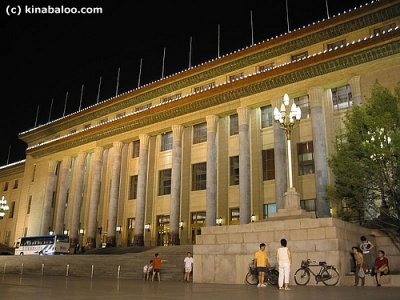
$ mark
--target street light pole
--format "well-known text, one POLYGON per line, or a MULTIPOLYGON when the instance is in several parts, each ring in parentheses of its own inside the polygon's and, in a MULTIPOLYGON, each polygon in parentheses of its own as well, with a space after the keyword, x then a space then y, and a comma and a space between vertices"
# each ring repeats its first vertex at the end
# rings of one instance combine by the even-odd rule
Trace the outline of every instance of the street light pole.
POLYGON ((9 206, 7 205, 7 201, 3 195, 2 198, 0 200, 0 218, 3 218, 5 216, 5 212, 9 210, 9 206))

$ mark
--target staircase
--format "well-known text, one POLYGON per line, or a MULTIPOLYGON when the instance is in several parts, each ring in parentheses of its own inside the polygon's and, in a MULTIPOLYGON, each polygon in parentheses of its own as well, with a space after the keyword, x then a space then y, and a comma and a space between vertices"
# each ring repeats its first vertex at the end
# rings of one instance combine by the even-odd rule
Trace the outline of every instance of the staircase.
POLYGON ((137 248, 127 249, 114 248, 112 251, 110 248, 105 249, 102 254, 92 254, 97 252, 101 253, 102 251, 91 251, 84 254, 51 256, 0 256, 0 274, 13 274, 32 275, 36 276, 47 275, 94 277, 120 278, 131 279, 143 279, 143 266, 149 262, 157 252, 163 261, 161 269, 161 280, 166 281, 182 281, 184 265, 183 261, 186 256, 187 252, 193 252, 193 245, 182 245, 180 246, 142 248, 142 253, 137 248))

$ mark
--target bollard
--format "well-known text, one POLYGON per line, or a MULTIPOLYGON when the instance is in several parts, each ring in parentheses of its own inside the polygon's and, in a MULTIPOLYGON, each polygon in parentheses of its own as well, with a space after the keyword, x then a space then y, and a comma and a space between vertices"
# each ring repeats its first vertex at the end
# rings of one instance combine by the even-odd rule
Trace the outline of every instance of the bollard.
POLYGON ((93 278, 94 272, 94 265, 91 265, 91 278, 93 278))
POLYGON ((43 262, 42 264, 42 268, 41 273, 42 277, 44 274, 44 266, 45 266, 43 262))
POLYGON ((120 277, 120 274, 121 266, 120 265, 118 266, 117 279, 121 278, 120 277))
POLYGON ((4 262, 3 274, 7 273, 6 272, 6 268, 7 264, 5 263, 4 262))
POLYGON ((70 276, 69 275, 69 264, 67 264, 66 267, 66 277, 70 276))

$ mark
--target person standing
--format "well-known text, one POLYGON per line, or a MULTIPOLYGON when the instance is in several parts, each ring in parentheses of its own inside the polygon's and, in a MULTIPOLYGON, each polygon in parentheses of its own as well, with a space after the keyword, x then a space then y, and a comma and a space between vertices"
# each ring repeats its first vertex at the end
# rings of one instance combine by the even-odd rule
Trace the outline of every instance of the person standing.
POLYGON ((266 274, 268 262, 268 257, 266 251, 266 247, 265 243, 261 243, 260 245, 260 249, 255 253, 255 257, 254 260, 255 264, 258 274, 259 283, 258 283, 257 287, 266 287, 266 284, 264 284, 265 272, 266 274))
POLYGON ((385 275, 389 273, 389 264, 388 260, 385 256, 385 252, 383 250, 379 250, 378 252, 378 256, 375 260, 374 273, 375 271, 377 287, 379 287, 381 286, 380 282, 381 276, 382 274, 386 274, 385 275))
POLYGON ((190 278, 190 274, 192 271, 193 267, 193 263, 194 261, 191 252, 188 252, 187 255, 184 260, 184 267, 185 271, 184 280, 185 281, 189 282, 190 278))
POLYGON ((363 270, 364 266, 364 260, 362 250, 357 247, 352 247, 352 252, 353 252, 356 265, 355 276, 355 282, 354 286, 358 286, 359 280, 359 278, 361 278, 362 286, 366 285, 365 284, 365 273, 364 276, 360 276, 360 273, 364 272, 359 270, 363 270))
POLYGON ((292 259, 290 251, 288 247, 287 246, 287 240, 285 239, 281 239, 280 244, 281 242, 281 246, 277 251, 276 259, 278 263, 279 267, 279 276, 278 281, 279 289, 281 289, 290 290, 289 286, 290 270, 292 259))
POLYGON ((374 247, 374 246, 365 236, 361 236, 360 238, 361 242, 360 246, 359 246, 363 253, 364 260, 365 266, 365 272, 368 273, 372 273, 372 270, 374 261, 373 257, 372 250, 374 247))
POLYGON ((163 260, 160 258, 158 253, 155 253, 155 256, 153 258, 153 268, 152 281, 154 281, 155 274, 157 274, 158 281, 160 282, 160 271, 162 262, 166 262, 166 260, 163 260))

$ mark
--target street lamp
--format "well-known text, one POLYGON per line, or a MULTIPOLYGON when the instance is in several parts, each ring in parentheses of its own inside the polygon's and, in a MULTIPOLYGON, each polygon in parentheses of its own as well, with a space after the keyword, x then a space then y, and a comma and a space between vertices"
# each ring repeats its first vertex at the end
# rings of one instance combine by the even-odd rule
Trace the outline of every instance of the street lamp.
POLYGON ((289 189, 293 188, 292 164, 291 145, 292 131, 295 125, 299 124, 301 117, 301 111, 300 107, 293 102, 289 109, 290 99, 287 93, 283 97, 283 101, 279 111, 277 107, 274 108, 274 118, 279 127, 284 130, 286 136, 287 144, 288 168, 289 185, 289 189))
POLYGON ((9 206, 7 205, 7 201, 3 195, 2 198, 0 200, 0 218, 3 218, 5 215, 5 211, 8 211, 9 210, 9 206))

